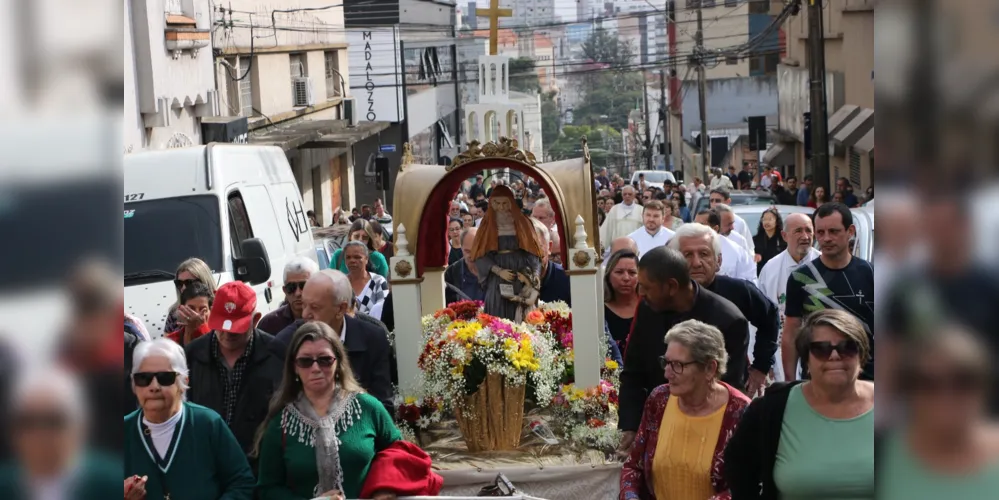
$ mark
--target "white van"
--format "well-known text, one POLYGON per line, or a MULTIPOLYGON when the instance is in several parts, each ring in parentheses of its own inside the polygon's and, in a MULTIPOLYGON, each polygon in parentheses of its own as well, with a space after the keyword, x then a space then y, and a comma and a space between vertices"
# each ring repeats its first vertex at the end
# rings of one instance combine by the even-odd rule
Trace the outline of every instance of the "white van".
POLYGON ((257 310, 264 313, 277 308, 283 301, 283 270, 286 262, 296 255, 316 259, 314 244, 299 188, 283 151, 278 147, 226 144, 210 145, 132 154, 124 157, 124 264, 125 310, 142 320, 153 337, 161 336, 169 308, 176 300, 174 273, 181 262, 191 257, 203 259, 213 271, 218 285, 237 279, 251 284, 258 294, 257 310))

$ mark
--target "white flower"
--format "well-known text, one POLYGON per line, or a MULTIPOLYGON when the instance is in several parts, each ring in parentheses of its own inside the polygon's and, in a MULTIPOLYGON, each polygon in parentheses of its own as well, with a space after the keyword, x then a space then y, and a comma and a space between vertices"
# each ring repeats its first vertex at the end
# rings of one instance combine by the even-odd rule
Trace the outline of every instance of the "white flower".
POLYGON ((420 416, 416 422, 416 426, 421 429, 425 429, 430 426, 431 420, 425 416, 420 416))

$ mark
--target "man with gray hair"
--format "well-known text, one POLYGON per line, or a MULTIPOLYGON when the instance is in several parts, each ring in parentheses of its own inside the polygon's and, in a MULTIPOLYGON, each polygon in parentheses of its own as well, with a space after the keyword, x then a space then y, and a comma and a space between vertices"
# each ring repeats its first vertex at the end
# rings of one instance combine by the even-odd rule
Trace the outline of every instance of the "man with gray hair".
MULTIPOLYGON (((716 240, 720 245, 719 274, 757 283, 756 266, 743 248, 733 241, 726 238, 721 237, 716 240)), ((720 234, 721 218, 717 209, 706 209, 698 213, 695 217, 695 222, 706 226, 720 234)))
POLYGON ((780 324, 779 313, 776 304, 751 283, 745 280, 719 275, 720 261, 720 236, 711 228, 699 223, 691 223, 680 227, 667 246, 680 252, 689 263, 691 276, 702 287, 732 302, 746 318, 750 324, 749 333, 749 351, 752 355, 746 392, 748 396, 753 397, 762 389, 772 368, 775 364, 780 324))
POLYGON ((550 228, 555 227, 555 213, 548 198, 541 198, 535 202, 531 212, 531 217, 538 220, 543 223, 546 227, 550 228))
POLYGON ((478 280, 478 271, 475 266, 474 260, 471 259, 474 240, 477 233, 477 227, 463 229, 460 235, 460 240, 463 259, 448 266, 444 274, 444 279, 446 284, 445 295, 446 305, 464 299, 480 301, 485 301, 485 291, 478 280))
MULTIPOLYGON (((367 392, 378 399, 393 415, 393 392, 391 378, 391 348, 386 333, 371 324, 352 317, 348 314, 350 302, 354 300, 354 293, 347 276, 337 270, 327 269, 314 274, 307 280, 302 295, 304 305, 303 321, 319 321, 327 324, 336 332, 347 350, 350 364, 358 381, 367 392)), ((283 360, 294 333, 303 322, 296 322, 279 333, 272 344, 283 360)))
POLYGON ((319 272, 319 266, 314 260, 301 256, 296 256, 289 260, 284 267, 282 288, 286 298, 279 308, 269 313, 262 318, 257 326, 261 330, 270 334, 275 335, 296 321, 302 319, 303 307, 302 294, 306 281, 315 273, 319 272))
POLYGON ((604 222, 600 229, 600 241, 605 244, 617 238, 629 235, 643 226, 643 214, 642 207, 636 200, 636 189, 632 186, 626 185, 621 189, 622 202, 613 206, 607 214, 604 222))

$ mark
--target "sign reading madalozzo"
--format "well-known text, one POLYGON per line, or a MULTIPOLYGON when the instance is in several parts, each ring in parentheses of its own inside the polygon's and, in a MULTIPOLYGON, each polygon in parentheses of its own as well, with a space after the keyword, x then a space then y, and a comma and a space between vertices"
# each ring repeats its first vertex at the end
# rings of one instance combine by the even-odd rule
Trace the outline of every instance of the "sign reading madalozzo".
POLYGON ((397 122, 402 120, 401 81, 401 68, 398 38, 395 28, 349 28, 347 31, 351 95, 355 96, 360 118, 364 121, 382 121, 397 122))

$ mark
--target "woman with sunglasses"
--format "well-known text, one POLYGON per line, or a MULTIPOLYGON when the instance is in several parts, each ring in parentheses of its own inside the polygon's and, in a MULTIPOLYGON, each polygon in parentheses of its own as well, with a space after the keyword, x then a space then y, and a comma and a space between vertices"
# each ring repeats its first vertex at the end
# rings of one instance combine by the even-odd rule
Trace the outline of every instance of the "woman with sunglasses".
MULTIPOLYGON (((281 384, 258 436, 254 453, 259 456, 258 497, 262 500, 306 499, 329 496, 334 499, 361 498, 361 492, 375 455, 400 439, 400 434, 382 403, 364 392, 354 377, 338 334, 324 322, 310 322, 301 326, 295 333, 290 343, 281 384)), ((395 499, 394 492, 380 491, 372 497, 381 500, 395 499)))
POLYGON ((181 301, 181 295, 187 286, 195 282, 199 282, 209 287, 213 295, 216 290, 216 283, 211 270, 205 262, 197 258, 190 258, 181 263, 177 268, 174 281, 177 300, 169 309, 163 331, 164 335, 183 329, 188 321, 198 321, 200 315, 195 311, 184 306, 181 301))
POLYGON ((735 500, 750 499, 776 500, 873 499, 875 490, 874 461, 874 383, 858 379, 871 352, 865 326, 852 315, 842 310, 826 309, 808 315, 795 341, 798 353, 803 353, 802 365, 811 374, 811 380, 776 384, 749 406, 725 453, 725 473, 735 500))
POLYGON ((723 451, 750 400, 738 390, 719 380, 725 373, 728 361, 724 336, 717 328, 695 320, 687 320, 676 325, 667 332, 665 339, 667 345, 666 354, 659 358, 668 383, 654 389, 646 402, 634 444, 623 466, 620 481, 620 500, 656 499, 663 500, 716 500, 729 498, 729 487, 723 474, 723 451))
POLYGON ((994 393, 991 379, 993 371, 989 348, 981 339, 958 327, 946 326, 917 338, 902 351, 900 376, 901 408, 906 412, 904 425, 886 438, 877 463, 878 498, 889 500, 916 500, 945 498, 955 500, 994 498, 999 488, 999 433, 989 418, 989 399, 994 393))
POLYGON ((253 498, 254 478, 245 455, 226 423, 216 412, 202 406, 186 402, 185 394, 188 388, 188 370, 184 350, 170 339, 159 339, 141 343, 135 349, 132 372, 132 387, 142 407, 124 418, 125 441, 124 496, 125 500, 215 500, 219 499, 246 500, 253 498))

